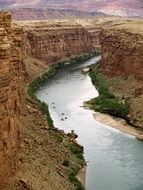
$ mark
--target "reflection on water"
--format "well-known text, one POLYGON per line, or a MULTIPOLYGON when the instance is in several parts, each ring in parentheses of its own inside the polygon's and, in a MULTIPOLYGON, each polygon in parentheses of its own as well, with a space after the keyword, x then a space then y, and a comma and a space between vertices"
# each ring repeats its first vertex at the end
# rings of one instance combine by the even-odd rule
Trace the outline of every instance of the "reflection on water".
POLYGON ((84 146, 85 154, 85 158, 88 164, 86 178, 86 189, 89 190, 143 190, 143 143, 138 141, 130 136, 126 135, 123 133, 108 127, 96 121, 93 117, 93 112, 82 107, 84 101, 88 100, 98 95, 98 93, 91 83, 89 76, 81 73, 80 68, 94 63, 98 61, 101 57, 94 57, 88 61, 84 62, 79 65, 68 65, 58 71, 56 75, 53 79, 48 82, 45 82, 41 88, 36 94, 39 99, 48 103, 51 115, 55 126, 60 129, 64 129, 66 133, 73 130, 78 134, 78 142, 84 146))

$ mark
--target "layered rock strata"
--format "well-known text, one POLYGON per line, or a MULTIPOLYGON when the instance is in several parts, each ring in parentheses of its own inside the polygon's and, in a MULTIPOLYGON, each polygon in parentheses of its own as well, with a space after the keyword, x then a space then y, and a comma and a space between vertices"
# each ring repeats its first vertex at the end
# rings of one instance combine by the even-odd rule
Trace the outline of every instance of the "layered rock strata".
POLYGON ((123 98, 130 98, 129 114, 128 117, 130 121, 134 126, 138 127, 143 128, 143 116, 142 118, 143 112, 143 90, 142 92, 143 86, 143 21, 134 21, 129 23, 123 24, 115 27, 109 28, 103 30, 100 35, 100 39, 102 54, 101 69, 104 74, 108 77, 109 81, 110 87, 115 94, 123 98))
POLYGON ((14 32, 11 27, 11 14, 4 12, 0 14, 0 184, 8 179, 6 178, 11 175, 16 171, 18 162, 19 137, 19 113, 20 115, 19 96, 20 88, 19 86, 20 70, 21 52, 19 47, 21 46, 21 37, 17 37, 22 31, 16 28, 14 32))
MULTIPOLYGON (((22 62, 22 57, 21 53, 25 55, 26 58, 31 57, 39 59, 44 61, 42 68, 45 68, 44 62, 48 64, 53 63, 59 60, 85 53, 90 52, 93 48, 90 36, 86 30, 82 26, 73 24, 65 23, 59 23, 54 24, 44 23, 33 24, 28 26, 14 25, 11 28, 11 15, 8 13, 0 13, 0 59, 1 61, 0 70, 0 121, 1 119, 0 126, 0 185, 4 181, 16 171, 18 163, 18 156, 20 143, 19 140, 19 125, 20 105, 19 101, 20 93, 20 88, 19 84, 21 72, 22 65, 25 70, 25 66, 22 62), (24 31, 21 30, 22 27, 24 31)), ((31 63, 29 61, 28 64, 38 64, 38 62, 31 63)))
POLYGON ((74 56, 81 54, 90 52, 93 48, 93 47, 90 34, 80 25, 76 24, 64 23, 56 22, 58 23, 51 24, 47 22, 43 22, 41 23, 31 23, 31 25, 24 25, 23 28, 25 32, 25 47, 27 54, 27 55, 31 56, 40 60, 43 60, 50 64, 55 62, 61 59, 65 59, 74 56))
POLYGON ((138 34, 133 34, 125 31, 119 30, 102 30, 104 31, 100 34, 101 48, 103 53, 102 56, 102 60, 101 65, 103 72, 107 74, 109 76, 119 76, 123 75, 124 76, 133 75, 136 79, 143 80, 143 61, 142 63, 143 57, 143 36, 138 34))

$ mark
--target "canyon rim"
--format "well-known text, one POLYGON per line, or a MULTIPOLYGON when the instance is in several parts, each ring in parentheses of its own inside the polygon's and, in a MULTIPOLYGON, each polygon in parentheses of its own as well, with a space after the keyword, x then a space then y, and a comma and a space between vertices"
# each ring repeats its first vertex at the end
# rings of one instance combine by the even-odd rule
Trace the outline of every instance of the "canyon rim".
MULTIPOLYGON (((127 122, 140 134, 139 139, 142 140, 143 132, 143 79, 142 75, 143 71, 142 67, 143 53, 143 35, 142 2, 140 1, 130 3, 129 1, 121 1, 117 2, 113 1, 92 1, 63 1, 63 4, 52 1, 33 1, 33 4, 26 1, 13 1, 1 1, 0 5, 2 9, 0 13, 0 58, 1 62, 0 69, 0 167, 0 188, 3 190, 18 190, 22 189, 35 190, 57 189, 66 190, 85 189, 77 179, 75 174, 86 165, 83 156, 82 147, 78 145, 71 134, 67 135, 62 131, 50 126, 39 102, 28 94, 28 85, 37 78, 42 76, 42 73, 47 72, 58 64, 63 65, 71 60, 75 63, 85 59, 94 52, 100 52, 101 56, 99 63, 99 70, 106 79, 109 89, 118 100, 124 104, 125 100, 129 99, 127 122), (76 145, 82 156, 75 155, 73 149, 76 145), (72 5, 72 9, 68 8, 72 5), (74 173, 74 176, 70 176, 74 173)), ((47 106, 45 111, 49 112, 47 106)))

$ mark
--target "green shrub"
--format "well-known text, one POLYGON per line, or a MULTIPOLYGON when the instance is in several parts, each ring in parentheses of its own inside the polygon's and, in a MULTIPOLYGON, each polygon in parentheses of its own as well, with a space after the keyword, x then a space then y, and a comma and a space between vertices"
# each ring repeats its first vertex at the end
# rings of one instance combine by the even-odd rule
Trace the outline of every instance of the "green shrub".
POLYGON ((35 90, 38 90, 44 81, 51 78, 55 73, 55 69, 51 67, 50 66, 49 70, 44 73, 43 73, 33 80, 30 84, 28 88, 28 94, 32 97, 36 96, 33 94, 37 91, 35 90))
POLYGON ((70 150, 74 155, 75 153, 76 157, 83 160, 84 159, 83 156, 83 147, 75 143, 73 143, 69 145, 70 150))
POLYGON ((81 169, 77 167, 73 167, 75 168, 71 168, 69 172, 69 176, 68 174, 69 178, 69 180, 75 185, 76 189, 77 190, 84 190, 84 188, 81 183, 76 177, 76 175, 77 175, 79 170, 81 169))
POLYGON ((100 73, 98 65, 90 67, 92 68, 89 74, 91 78, 92 82, 96 87, 99 93, 99 95, 98 97, 91 100, 87 102, 87 103, 92 106, 90 107, 94 110, 103 113, 107 113, 114 116, 120 117, 126 119, 128 114, 129 106, 129 101, 124 100, 126 101, 124 103, 120 100, 115 97, 110 91, 108 87, 108 85, 107 81, 104 76, 100 73))
POLYGON ((63 166, 67 166, 68 168, 69 164, 69 160, 65 159, 62 164, 63 166))
POLYGON ((44 102, 40 102, 39 106, 40 104, 40 108, 44 115, 45 114, 46 115, 49 126, 49 127, 53 127, 53 121, 50 115, 48 105, 44 102))
POLYGON ((62 135, 58 133, 59 134, 55 134, 55 139, 58 143, 62 143, 63 141, 63 136, 62 135))
POLYGON ((28 88, 28 94, 34 99, 38 102, 39 107, 43 113, 44 114, 46 115, 49 126, 49 127, 53 128, 53 120, 51 118, 49 111, 48 105, 44 102, 41 102, 40 99, 39 101, 35 95, 36 90, 38 90, 40 86, 41 86, 44 81, 52 77, 55 73, 55 69, 51 67, 50 66, 49 70, 44 73, 40 75, 31 82, 28 88))
POLYGON ((94 110, 97 111, 104 113, 107 113, 111 115, 123 118, 126 118, 127 112, 128 114, 128 110, 127 108, 124 104, 119 102, 118 100, 114 99, 110 99, 102 97, 98 96, 100 97, 98 97, 93 100, 92 101, 91 103, 94 110))

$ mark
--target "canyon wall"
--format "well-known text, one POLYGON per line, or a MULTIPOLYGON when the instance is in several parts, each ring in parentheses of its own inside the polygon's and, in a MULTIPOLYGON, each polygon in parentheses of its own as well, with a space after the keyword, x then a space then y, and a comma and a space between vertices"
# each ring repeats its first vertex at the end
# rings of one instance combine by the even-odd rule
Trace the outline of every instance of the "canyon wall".
POLYGON ((19 98, 20 86, 19 88, 20 67, 20 63, 21 57, 20 53, 21 37, 17 37, 21 34, 21 30, 16 28, 14 32, 11 27, 11 14, 4 12, 6 13, 0 13, 0 184, 6 180, 8 176, 12 175, 17 169, 18 158, 19 140, 19 112, 20 114, 19 98))
POLYGON ((133 75, 135 78, 143 80, 143 61, 142 63, 143 57, 143 37, 142 35, 130 33, 124 30, 118 30, 112 29, 110 30, 103 30, 101 34, 100 35, 101 48, 103 53, 102 54, 102 62, 101 67, 104 73, 109 76, 119 76, 123 75, 124 76, 133 75))
MULTIPOLYGON (((45 149, 41 149, 41 145, 37 139, 35 126, 35 115, 28 111, 27 105, 31 103, 27 99, 26 88, 27 83, 48 66, 46 65, 55 63, 61 59, 64 59, 81 54, 87 53, 93 50, 93 46, 90 34, 82 26, 77 24, 66 22, 47 23, 43 22, 39 23, 15 24, 11 25, 11 15, 8 13, 0 13, 0 91, 0 166, 0 189, 6 189, 2 187, 4 182, 8 182, 9 189, 32 189, 26 184, 30 181, 33 185, 38 184, 36 189, 43 188, 45 189, 59 186, 65 187, 66 181, 71 186, 65 177, 61 179, 61 175, 57 175, 57 166, 55 163, 59 164, 59 158, 56 157, 51 159, 51 155, 56 150, 52 147, 54 140, 47 146, 47 140, 50 141, 46 133, 42 134, 41 125, 41 120, 36 123, 39 128, 37 130, 40 135, 39 139, 44 142, 46 147, 45 149), (22 131, 21 129, 22 144, 20 146, 20 134, 19 130, 20 126, 19 118, 20 114, 20 104, 19 99, 21 99, 23 115, 21 114, 22 131), (17 169, 19 158, 19 147, 22 147, 19 164, 20 170, 17 175, 13 175, 17 169), (41 164, 41 155, 43 155, 44 160, 48 160, 49 164, 45 168, 45 164, 41 164), (54 174, 51 178, 46 170, 50 167, 54 174), (40 172, 35 173, 35 169, 38 165, 40 172), (39 150, 31 148, 39 145, 39 150), (37 157, 32 154, 36 150, 37 157), (25 69, 27 69, 29 75, 26 75, 25 69), (61 186, 58 181, 64 181, 61 186), (35 131, 29 132, 30 127, 35 131), (20 94, 20 81, 22 90, 20 94), (52 160, 54 164, 50 166, 51 160, 52 160), (12 176, 13 176, 12 180, 7 180, 12 176), (54 185, 50 186, 51 180, 54 185), (56 177, 57 185, 55 182, 55 173, 56 177), (24 135, 28 130, 29 134, 24 135), (33 146, 28 146, 32 143, 33 141, 33 146), (30 74, 33 77, 28 78, 30 74), (26 64, 25 60, 29 60, 26 64), (27 179, 26 182, 22 179, 27 179), (35 136, 33 139, 33 132, 35 136), (24 73, 24 78, 22 74, 22 73, 24 73), (45 139, 43 138, 45 134, 45 139)), ((47 125, 44 120, 42 126, 47 125)), ((34 111, 34 113, 39 114, 38 110, 34 111)), ((60 152, 59 157, 64 158, 60 152)), ((60 145, 60 150, 65 147, 60 145)), ((38 119, 42 117, 40 112, 38 119)), ((67 149, 66 152, 67 157, 67 149)))
MULTIPOLYGON (((31 75, 31 79, 41 71, 46 68, 47 64, 53 64, 62 59, 64 59, 92 51, 95 48, 101 49, 102 53, 101 69, 104 74, 109 78, 109 82, 112 82, 111 87, 114 92, 121 93, 122 96, 131 98, 130 110, 129 114, 130 122, 134 124, 135 126, 143 128, 143 117, 142 119, 143 111, 143 69, 142 65, 143 55, 143 31, 133 32, 131 28, 130 31, 121 28, 107 27, 107 29, 103 23, 100 27, 101 22, 85 23, 85 21, 63 21, 41 22, 15 22, 11 28, 11 16, 7 13, 0 13, 0 58, 1 62, 0 69, 0 130, 0 184, 16 171, 18 163, 19 141, 19 118, 20 112, 19 107, 20 88, 19 84, 21 72, 21 68, 27 71, 29 75, 25 75, 25 78, 31 75), (23 56, 29 61, 21 62, 23 56), (111 79, 117 79, 119 76, 119 80, 110 80, 111 79), (131 76, 133 80, 129 80, 131 76)), ((27 122, 23 119, 25 123, 25 127, 27 127, 27 122)), ((23 90, 25 91, 25 86, 23 86, 23 90)), ((25 113, 24 117, 28 115, 25 113)), ((30 125, 33 127, 34 124, 30 125)))
POLYGON ((100 34, 100 39, 102 55, 102 60, 100 66, 101 70, 107 77, 109 81, 109 85, 114 94, 120 97, 125 98, 130 98, 129 113, 128 117, 131 123, 132 124, 137 127, 143 128, 143 22, 138 20, 139 21, 134 21, 127 23, 108 28, 104 28, 100 34))
POLYGON ((25 32, 25 42, 24 42, 27 55, 46 62, 49 64, 55 63, 57 61, 61 59, 64 59, 81 54, 90 52, 93 48, 93 44, 92 43, 90 34, 80 25, 76 24, 70 24, 70 22, 61 22, 63 23, 58 22, 54 23, 42 22, 41 23, 37 23, 25 24, 22 26, 25 32))

